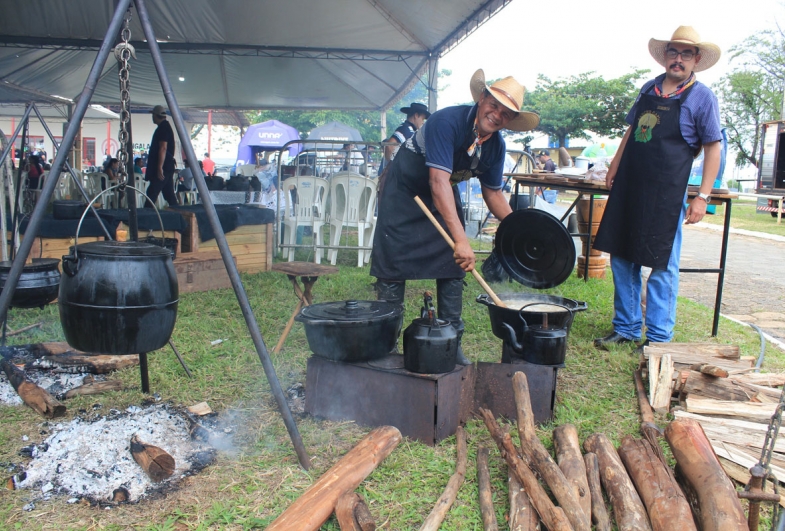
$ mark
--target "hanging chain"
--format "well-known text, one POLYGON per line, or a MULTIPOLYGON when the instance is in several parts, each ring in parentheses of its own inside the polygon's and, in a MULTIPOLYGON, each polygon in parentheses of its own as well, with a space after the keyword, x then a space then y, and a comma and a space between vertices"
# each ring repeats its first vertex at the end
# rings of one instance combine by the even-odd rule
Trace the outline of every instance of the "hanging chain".
MULTIPOLYGON (((771 469, 770 465, 774 450, 782 423, 783 410, 785 409, 785 387, 783 387, 777 407, 769 423, 760 458, 756 466, 761 467, 766 474, 761 488, 765 491, 766 487, 766 480, 772 481, 775 494, 779 494, 779 482, 771 469)), ((774 502, 771 529, 775 529, 779 518, 779 513, 780 509, 779 504, 774 502)))
POLYGON ((136 58, 134 47, 130 44, 131 32, 130 28, 131 12, 130 8, 126 11, 121 37, 122 42, 115 47, 115 55, 120 65, 119 72, 121 108, 120 112, 119 145, 117 157, 119 161, 119 169, 118 176, 122 191, 128 180, 128 169, 129 154, 128 150, 130 115, 130 57, 136 58))

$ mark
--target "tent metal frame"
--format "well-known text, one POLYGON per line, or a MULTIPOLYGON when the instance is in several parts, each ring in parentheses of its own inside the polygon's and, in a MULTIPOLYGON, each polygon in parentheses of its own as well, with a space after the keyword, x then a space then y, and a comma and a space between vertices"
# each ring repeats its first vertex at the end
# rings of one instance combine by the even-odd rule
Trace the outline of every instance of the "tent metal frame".
MULTIPOLYGON (((133 0, 146 39, 165 98, 192 172, 226 269, 255 347, 301 466, 307 470, 312 465, 284 395, 240 277, 207 187, 204 176, 199 168, 193 147, 164 65, 161 54, 144 0, 133 0)), ((114 12, 80 96, 74 105, 73 115, 60 143, 65 146, 72 146, 115 40, 120 33, 125 14, 130 8, 132 0, 117 0, 114 12)), ((59 179, 47 179, 28 223, 27 233, 32 236, 23 239, 0 295, 0 319, 6 320, 12 297, 22 272, 26 258, 31 250, 34 238, 38 233, 47 206, 52 197, 59 179)), ((58 176, 65 166, 69 150, 60 149, 56 155, 50 172, 58 176)))

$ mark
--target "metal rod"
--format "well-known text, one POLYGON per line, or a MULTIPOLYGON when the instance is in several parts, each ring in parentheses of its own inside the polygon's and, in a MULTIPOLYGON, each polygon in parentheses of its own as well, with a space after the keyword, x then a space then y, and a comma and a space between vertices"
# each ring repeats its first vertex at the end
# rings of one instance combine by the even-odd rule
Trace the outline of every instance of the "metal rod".
POLYGON ((310 460, 285 397, 251 307, 214 206, 203 174, 199 168, 193 147, 175 96, 169 81, 144 0, 135 0, 136 8, 164 94, 167 103, 192 172, 207 215, 226 268, 258 355, 301 465, 305 470, 310 469, 310 460))
MULTIPOLYGON (((76 173, 67 161, 65 163, 65 167, 84 199, 89 203, 91 199, 82 185, 76 173)), ((60 149, 60 145, 56 140, 42 116, 34 103, 33 102, 32 106, 40 122, 58 152, 60 149)), ((97 220, 105 235, 110 240, 114 240, 95 208, 91 204, 90 209, 92 213, 97 220)), ((50 177, 52 174, 50 170, 50 177)))
POLYGON ((178 360, 189 378, 192 378, 192 374, 178 350, 175 346, 173 342, 169 338, 168 343, 174 352, 178 360))
POLYGON ((139 360, 141 383, 141 389, 143 393, 149 394, 150 390, 149 379, 148 362, 147 353, 138 353, 139 360))
MULTIPOLYGON (((14 143, 16 139, 20 133, 24 125, 28 119, 31 112, 32 112, 32 108, 28 105, 26 108, 22 118, 20 120, 19 124, 13 134, 8 140, 8 144, 0 156, 0 165, 2 165, 7 157, 9 153, 13 148, 14 143)), ((20 159, 21 162, 21 156, 20 159)))
MULTIPOLYGON (((61 144, 67 146, 72 146, 99 79, 112 45, 112 36, 116 35, 123 20, 123 16, 131 0, 117 0, 117 6, 104 39, 94 61, 82 92, 77 102, 73 118, 64 135, 61 144)), ((27 228, 27 237, 23 239, 0 295, 0 320, 6 319, 11 300, 34 240, 37 235, 47 206, 57 184, 57 180, 50 179, 45 181, 38 203, 34 209, 27 228)), ((62 149, 57 152, 51 171, 57 175, 61 172, 69 151, 62 149)))
MULTIPOLYGON (((21 194, 23 169, 25 156, 24 149, 27 143, 27 137, 29 129, 29 113, 27 113, 27 119, 22 123, 23 127, 22 131, 20 156, 17 171, 15 186, 14 208, 12 222, 13 231, 12 234, 12 242, 11 253, 12 259, 16 257, 19 244, 18 238, 19 236, 19 218, 23 199, 21 194)), ((31 108, 31 104, 26 104, 26 110, 31 108)))
POLYGON ((715 302, 714 315, 712 329, 712 337, 716 337, 718 333, 718 329, 721 306, 727 256, 727 250, 729 237, 731 214, 731 208, 732 200, 728 199, 725 203, 726 207, 725 212, 719 269, 720 269, 718 277, 717 288, 715 302))

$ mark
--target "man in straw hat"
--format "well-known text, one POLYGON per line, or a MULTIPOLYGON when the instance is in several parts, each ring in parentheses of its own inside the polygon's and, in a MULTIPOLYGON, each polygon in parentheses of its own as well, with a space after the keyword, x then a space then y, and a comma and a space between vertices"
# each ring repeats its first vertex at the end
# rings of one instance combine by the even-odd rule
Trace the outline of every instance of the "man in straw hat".
MULTIPOLYGON (((438 312, 439 318, 448 320, 461 336, 464 326, 461 316, 464 273, 475 268, 475 257, 464 229, 463 207, 455 184, 473 177, 478 177, 482 186, 483 197, 491 212, 500 220, 512 212, 502 193, 505 146, 500 130, 526 131, 534 129, 539 124, 539 115, 522 110, 524 87, 510 76, 489 85, 485 82, 484 71, 478 70, 471 79, 470 86, 475 105, 449 107, 433 113, 428 120, 399 150, 387 171, 386 183, 381 192, 377 225, 374 237, 371 274, 378 279, 376 285, 378 298, 403 304, 406 279, 436 279, 438 312), (418 195, 455 242, 454 252, 413 199, 418 195)), ((459 363, 470 364, 459 349, 459 363)))
POLYGON ((696 80, 695 73, 708 69, 721 57, 719 47, 703 41, 692 27, 680 26, 669 40, 649 40, 649 50, 653 58, 665 68, 665 73, 644 84, 636 102, 627 115, 628 128, 607 174, 606 183, 611 191, 593 248, 610 253, 615 288, 613 330, 608 336, 594 340, 595 345, 601 348, 640 340, 642 330, 641 293, 641 266, 652 267, 646 290, 646 341, 635 350, 640 352, 645 344, 671 342, 675 322, 683 223, 698 223, 705 214, 710 192, 720 166, 721 132, 717 99, 710 89, 696 80), (686 192, 692 161, 704 148, 704 167, 700 193, 685 210, 686 192))

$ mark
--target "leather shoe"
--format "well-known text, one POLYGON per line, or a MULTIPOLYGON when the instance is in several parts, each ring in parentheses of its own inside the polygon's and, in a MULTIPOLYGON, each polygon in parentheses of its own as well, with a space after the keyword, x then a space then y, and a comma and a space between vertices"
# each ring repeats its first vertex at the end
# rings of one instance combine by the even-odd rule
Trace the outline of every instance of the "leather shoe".
POLYGON ((612 345, 619 345, 629 343, 634 343, 636 340, 629 339, 619 334, 614 331, 607 336, 606 337, 594 339, 594 345, 595 347, 607 350, 608 347, 612 345))
POLYGON ((649 346, 650 342, 647 338, 644 342, 637 346, 637 347, 633 352, 633 354, 638 355, 643 355, 644 351, 644 347, 649 346))

